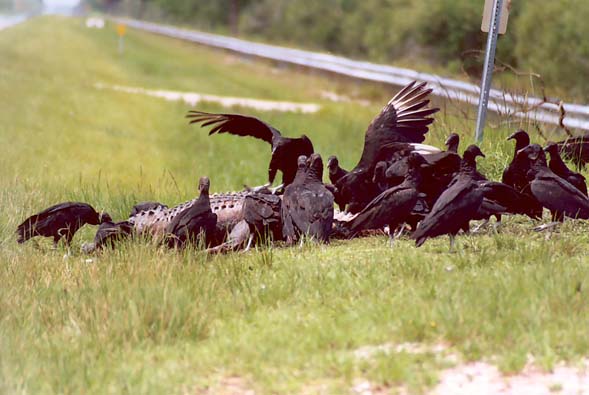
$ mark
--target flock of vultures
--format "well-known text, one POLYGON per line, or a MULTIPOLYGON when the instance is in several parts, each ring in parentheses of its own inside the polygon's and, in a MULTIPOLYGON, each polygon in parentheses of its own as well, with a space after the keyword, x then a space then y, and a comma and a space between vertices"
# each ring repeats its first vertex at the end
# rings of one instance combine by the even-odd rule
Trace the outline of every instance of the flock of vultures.
POLYGON ((233 193, 209 195, 209 178, 200 178, 198 198, 171 208, 159 202, 143 202, 134 207, 128 219, 115 223, 107 213, 100 213, 87 203, 67 202, 53 206, 26 219, 17 229, 19 244, 35 236, 51 237, 56 245, 63 238, 68 246, 77 230, 85 224, 100 225, 93 243, 85 243, 82 250, 90 252, 115 245, 122 238, 139 235, 153 237, 157 244, 180 248, 192 243, 213 253, 251 247, 252 243, 279 242, 290 245, 308 238, 326 244, 332 238, 347 239, 388 229, 391 246, 396 237, 408 231, 419 248, 428 238, 449 234, 451 251, 458 232, 469 233, 469 221, 496 218, 499 225, 502 215, 524 215, 534 220, 541 219, 544 207, 551 211, 554 225, 567 218, 589 219, 589 201, 584 177, 568 168, 562 159, 561 154, 583 167, 589 157, 589 136, 549 144, 545 148, 531 143, 528 134, 521 129, 508 138, 515 141, 514 155, 500 182, 489 180, 477 170, 477 157, 485 157, 477 145, 470 145, 459 155, 459 135, 453 134, 448 137, 445 150, 422 144, 437 108, 430 108, 428 96, 432 91, 423 83, 412 82, 395 95, 369 125, 365 135, 364 147, 358 164, 350 171, 341 168, 335 155, 326 160, 330 184, 323 183, 324 162, 307 136, 288 138, 271 126, 254 117, 234 114, 214 114, 197 111, 189 111, 190 123, 210 128, 210 135, 221 133, 253 137, 266 141, 272 147, 267 184, 233 193), (282 184, 271 189, 279 170, 282 175, 282 184), (549 164, 545 153, 551 155, 549 164))

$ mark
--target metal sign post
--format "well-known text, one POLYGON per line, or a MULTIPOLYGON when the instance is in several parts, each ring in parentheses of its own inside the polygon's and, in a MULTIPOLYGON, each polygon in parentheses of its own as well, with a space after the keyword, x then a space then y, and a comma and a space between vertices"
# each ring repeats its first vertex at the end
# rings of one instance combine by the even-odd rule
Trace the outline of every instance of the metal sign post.
POLYGON ((484 66, 478 110, 476 130, 476 141, 480 143, 483 139, 483 131, 486 118, 490 88, 494 66, 496 48, 501 18, 501 13, 503 6, 503 0, 494 0, 488 36, 484 66))
POLYGON ((121 23, 117 24, 117 33, 119 37, 118 48, 119 53, 122 54, 124 51, 124 37, 126 33, 126 25, 121 23))

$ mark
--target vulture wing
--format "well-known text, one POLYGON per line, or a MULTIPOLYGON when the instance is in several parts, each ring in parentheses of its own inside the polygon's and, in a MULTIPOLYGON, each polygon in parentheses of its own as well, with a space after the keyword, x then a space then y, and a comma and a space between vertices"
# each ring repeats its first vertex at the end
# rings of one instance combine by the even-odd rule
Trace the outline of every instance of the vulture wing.
POLYGON ((65 202, 50 207, 40 212, 29 217, 18 226, 17 231, 19 237, 17 242, 21 243, 32 237, 40 230, 47 228, 51 228, 53 224, 61 224, 67 222, 76 222, 82 224, 86 218, 95 215, 98 220, 98 213, 89 205, 85 203, 73 202, 65 202))
POLYGON ((428 116, 436 113, 440 109, 427 107, 429 103, 427 97, 433 89, 426 89, 426 82, 417 84, 414 80, 395 95, 372 121, 366 130, 363 152, 357 168, 370 169, 375 165, 380 154, 381 148, 395 142, 412 143, 422 143, 428 130, 428 125, 434 121, 428 116))
POLYGON ((274 136, 281 136, 280 132, 271 126, 260 120, 254 117, 235 114, 215 114, 192 110, 186 115, 190 120, 190 124, 201 123, 201 127, 212 126, 209 135, 217 133, 228 133, 239 136, 251 136, 265 141, 271 144, 274 136))

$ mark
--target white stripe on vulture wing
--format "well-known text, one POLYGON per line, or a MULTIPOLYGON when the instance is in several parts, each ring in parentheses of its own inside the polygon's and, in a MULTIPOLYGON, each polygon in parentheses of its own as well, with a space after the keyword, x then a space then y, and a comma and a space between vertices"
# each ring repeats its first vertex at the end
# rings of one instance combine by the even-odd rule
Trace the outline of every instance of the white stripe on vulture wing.
POLYGON ((415 143, 411 143, 414 149, 414 151, 422 155, 437 153, 442 152, 439 148, 429 145, 415 143))

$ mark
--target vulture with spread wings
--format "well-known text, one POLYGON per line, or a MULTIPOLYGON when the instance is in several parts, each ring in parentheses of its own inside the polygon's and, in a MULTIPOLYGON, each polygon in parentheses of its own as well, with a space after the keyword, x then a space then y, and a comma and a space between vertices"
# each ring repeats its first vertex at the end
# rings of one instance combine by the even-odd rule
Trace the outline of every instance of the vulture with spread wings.
POLYGON ((309 156, 314 152, 313 146, 310 140, 305 134, 298 138, 293 138, 283 137, 277 129, 254 117, 236 114, 218 114, 208 113, 194 110, 189 112, 187 116, 190 120, 190 124, 201 123, 201 127, 212 126, 209 135, 220 133, 228 133, 239 136, 249 136, 257 138, 267 142, 272 146, 272 153, 268 171, 269 176, 268 181, 268 186, 274 182, 278 169, 282 172, 283 177, 282 181, 284 186, 289 185, 293 180, 297 170, 297 160, 300 155, 309 156))
POLYGON ((341 200, 348 204, 348 211, 353 213, 361 211, 379 192, 372 182, 375 166, 380 160, 386 160, 397 151, 415 148, 414 144, 422 143, 428 130, 428 125, 432 123, 434 118, 428 117, 440 109, 427 107, 430 101, 426 99, 432 90, 426 88, 426 82, 417 84, 414 80, 394 96, 370 124, 366 132, 363 151, 359 162, 355 168, 337 182, 336 186, 341 200))

